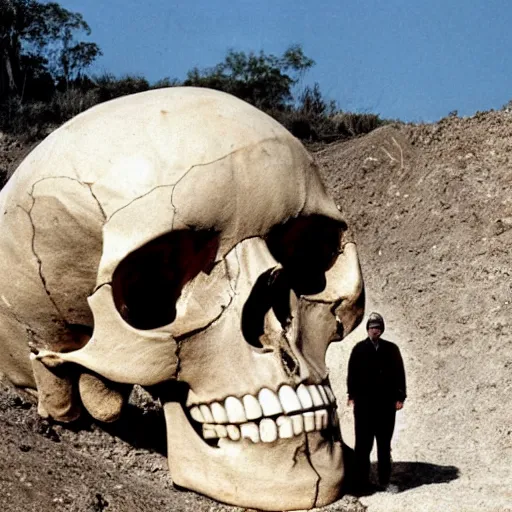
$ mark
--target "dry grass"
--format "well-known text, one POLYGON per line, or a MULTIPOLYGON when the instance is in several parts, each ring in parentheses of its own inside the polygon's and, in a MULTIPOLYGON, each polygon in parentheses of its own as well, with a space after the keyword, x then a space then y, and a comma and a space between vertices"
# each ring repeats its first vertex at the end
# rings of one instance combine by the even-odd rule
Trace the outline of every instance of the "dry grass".
MULTIPOLYGON (((177 81, 166 80, 150 85, 145 78, 138 76, 128 76, 117 78, 107 73, 90 80, 78 87, 73 87, 63 91, 56 91, 49 102, 36 101, 24 103, 17 98, 12 98, 0 104, 0 131, 22 137, 26 141, 41 139, 58 126, 73 117, 99 103, 123 96, 157 88, 180 85, 177 81)), ((312 142, 329 142, 351 138, 367 133, 386 123, 378 115, 363 113, 335 112, 330 108, 320 112, 302 107, 290 107, 283 110, 274 109, 266 111, 300 140, 312 142)))

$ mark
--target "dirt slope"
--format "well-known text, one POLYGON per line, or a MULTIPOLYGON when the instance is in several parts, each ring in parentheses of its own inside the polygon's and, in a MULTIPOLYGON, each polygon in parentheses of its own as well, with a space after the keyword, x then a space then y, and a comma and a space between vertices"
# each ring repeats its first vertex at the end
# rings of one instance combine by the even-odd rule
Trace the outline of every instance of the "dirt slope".
MULTIPOLYGON (((341 205, 356 233, 368 291, 369 307, 382 312, 389 323, 385 338, 395 340, 403 350, 408 375, 409 396, 405 409, 399 414, 393 454, 397 461, 428 463, 426 481, 439 484, 419 487, 391 498, 380 494, 361 500, 376 510, 512 510, 512 260, 510 254, 512 241, 512 115, 502 112, 482 114, 470 119, 448 118, 435 125, 415 126, 387 126, 357 140, 329 147, 317 153, 326 183, 341 205)), ((340 397, 345 391, 343 371, 355 336, 330 354, 331 365, 337 368, 337 390, 340 397)), ((344 408, 343 416, 347 441, 352 433, 351 412, 344 408)), ((413 465, 409 470, 421 471, 421 465, 413 465)))
MULTIPOLYGON (((369 310, 382 311, 388 324, 384 337, 400 344, 408 376, 409 397, 398 417, 394 444, 395 480, 401 492, 394 495, 379 493, 360 499, 372 511, 512 511, 512 268, 510 252, 512 241, 512 115, 505 112, 480 114, 470 119, 448 118, 434 125, 412 126, 389 125, 357 140, 327 146, 315 152, 328 187, 341 206, 356 235, 367 286, 369 310)), ((0 386, 0 509, 7 511, 53 510, 94 511, 234 510, 192 493, 174 491, 167 474, 162 444, 156 441, 163 428, 161 415, 142 395, 133 397, 142 409, 129 408, 127 415, 134 422, 104 431, 93 425, 71 431, 39 421, 28 398, 16 396, 9 387, 0 386)), ((328 355, 340 407, 344 437, 350 445, 353 441, 351 412, 345 405, 345 366, 352 346, 365 333, 360 330, 345 341, 332 347, 328 355)), ((26 149, 8 137, 0 137, 0 168, 10 169, 26 149)), ((348 497, 330 510, 358 510, 362 506, 348 497)))

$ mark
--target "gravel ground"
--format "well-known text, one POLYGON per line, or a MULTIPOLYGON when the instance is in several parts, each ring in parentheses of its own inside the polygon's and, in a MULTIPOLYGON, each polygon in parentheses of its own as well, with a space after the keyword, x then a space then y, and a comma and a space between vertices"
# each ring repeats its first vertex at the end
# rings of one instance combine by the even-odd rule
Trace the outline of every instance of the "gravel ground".
MULTIPOLYGON (((377 492, 359 499, 347 496, 324 511, 421 511, 512 512, 512 290, 510 248, 512 244, 512 115, 506 112, 490 112, 463 119, 450 117, 431 125, 389 125, 358 139, 313 149, 327 185, 342 208, 356 236, 367 287, 368 311, 379 310, 388 322, 384 337, 399 343, 406 365, 409 395, 404 410, 399 412, 393 445, 394 481, 400 491, 396 494, 377 492)), ((70 429, 38 419, 32 399, 4 383, 0 384, 0 507, 1 511, 143 511, 185 510, 212 511, 238 511, 193 493, 175 490, 167 470, 165 455, 165 428, 161 411, 148 395, 137 387, 120 423, 104 429, 87 419, 70 429)), ((353 447, 352 411, 346 407, 345 370, 352 345, 366 334, 360 329, 346 340, 331 347, 328 354, 333 388, 337 394, 344 440, 353 447)), ((28 149, 16 139, 0 135, 0 168, 8 173, 28 149)))

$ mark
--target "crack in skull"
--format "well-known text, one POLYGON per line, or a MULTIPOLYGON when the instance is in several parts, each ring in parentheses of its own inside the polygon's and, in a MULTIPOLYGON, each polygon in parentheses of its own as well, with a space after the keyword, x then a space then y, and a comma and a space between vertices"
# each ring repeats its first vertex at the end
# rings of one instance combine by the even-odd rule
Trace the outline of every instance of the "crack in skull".
MULTIPOLYGON (((73 369, 80 373, 82 404, 100 418, 115 419, 119 412, 115 386, 136 384, 161 390, 167 429, 169 466, 174 483, 235 505, 261 509, 295 509, 325 505, 338 497, 343 467, 335 400, 328 383, 325 353, 330 342, 339 340, 337 322, 346 324, 341 333, 348 334, 362 314, 362 286, 355 247, 342 254, 334 254, 346 224, 321 183, 317 167, 303 146, 273 119, 229 95, 204 89, 173 88, 152 91, 102 104, 56 132, 26 159, 0 198, 2 208, 16 204, 23 212, 0 218, 5 233, 23 233, 26 242, 16 254, 22 265, 19 280, 30 274, 14 293, 5 292, 8 300, 21 298, 16 313, 27 311, 25 326, 13 327, 14 337, 43 333, 42 348, 32 360, 51 375, 39 381, 41 396, 58 395, 56 414, 64 419, 71 393, 59 391, 58 375, 70 377, 73 369), (281 283, 264 282, 269 275, 283 270, 281 283), (86 329, 72 344, 76 322, 86 329), (113 410, 105 410, 103 396, 110 396, 113 410), (177 389, 187 390, 181 395, 171 395, 177 389)), ((14 251, 0 240, 0 255, 8 258, 14 251)), ((13 343, 0 335, 0 348, 6 353, 13 343)), ((1 304, 0 319, 15 324, 1 304)), ((19 382, 32 378, 15 375, 19 382)))
POLYGON ((311 468, 314 472, 316 474, 317 478, 315 485, 315 492, 313 502, 313 508, 317 507, 318 498, 320 490, 320 485, 322 478, 320 474, 315 467, 311 459, 311 454, 309 446, 309 440, 307 436, 306 436, 305 442, 305 446, 304 453, 309 464, 310 464, 311 468))
POLYGON ((68 323, 65 317, 60 309, 57 305, 50 291, 47 286, 47 282, 42 269, 43 263, 35 248, 36 230, 33 218, 32 217, 32 211, 35 204, 35 199, 33 196, 33 191, 29 194, 32 200, 32 204, 29 210, 27 211, 22 207, 18 205, 19 208, 26 213, 30 221, 32 229, 31 247, 33 254, 36 259, 38 268, 38 272, 41 283, 43 286, 46 295, 64 324, 66 326, 68 323))

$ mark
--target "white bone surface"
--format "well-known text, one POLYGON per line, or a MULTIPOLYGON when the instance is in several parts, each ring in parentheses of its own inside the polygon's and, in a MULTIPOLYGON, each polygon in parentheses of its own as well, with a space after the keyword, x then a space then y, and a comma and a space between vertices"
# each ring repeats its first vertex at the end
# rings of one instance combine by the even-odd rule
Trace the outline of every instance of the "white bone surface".
POLYGON ((196 421, 202 423, 206 423, 206 421, 199 407, 195 406, 190 409, 190 411, 191 417, 196 421))
POLYGON ((327 391, 334 397, 333 393, 328 385, 320 386, 313 386, 316 397, 315 402, 310 398, 310 393, 302 383, 295 391, 292 386, 287 385, 281 386, 277 395, 265 387, 257 393, 258 398, 252 395, 245 395, 242 399, 243 409, 246 415, 243 415, 240 400, 235 397, 228 397, 226 401, 231 411, 231 420, 227 415, 225 407, 217 402, 209 404, 195 404, 189 406, 189 411, 192 418, 199 422, 206 422, 201 412, 202 409, 207 417, 214 418, 213 422, 221 424, 231 421, 236 422, 243 419, 256 420, 263 416, 271 417, 283 412, 287 415, 291 415, 297 412, 319 407, 326 408, 332 408, 335 402, 329 402, 327 391), (305 392, 308 399, 304 401, 305 406, 299 401, 298 394, 304 395, 305 392), (325 400, 320 401, 319 396, 323 396, 325 400))
POLYGON ((228 419, 230 423, 243 423, 247 421, 244 408, 242 402, 238 398, 234 397, 228 397, 225 401, 225 407, 227 414, 228 419))
POLYGON ((258 397, 261 407, 265 416, 272 416, 283 412, 283 409, 276 394, 272 390, 265 388, 260 390, 258 397))
POLYGON ((313 402, 313 405, 316 407, 324 405, 324 402, 319 391, 318 387, 315 385, 309 385, 308 388, 310 394, 313 402))
POLYGON ((247 394, 243 398, 243 402, 247 419, 252 420, 260 418, 263 414, 261 406, 257 398, 252 395, 247 394))
POLYGON ((241 436, 244 438, 250 439, 254 444, 260 441, 260 432, 258 427, 255 423, 249 422, 251 423, 245 423, 240 426, 241 436))
POLYGON ((327 410, 323 409, 322 410, 318 410, 314 412, 315 416, 315 430, 321 430, 325 428, 327 428, 328 422, 328 417, 327 410))
POLYGON ((328 397, 329 403, 334 403, 336 400, 334 394, 329 386, 324 386, 324 389, 328 397))
POLYGON ((218 438, 224 438, 228 436, 228 434, 226 426, 222 425, 215 425, 215 427, 214 428, 218 438))
POLYGON ((204 425, 203 426, 203 435, 204 439, 213 439, 218 437, 218 435, 215 429, 215 425, 206 424, 204 425))
POLYGON ((83 400, 91 411, 108 420, 116 417, 122 404, 115 389, 118 384, 160 385, 172 397, 176 380, 191 390, 182 402, 163 400, 167 429, 169 467, 174 483, 230 504, 253 509, 280 510, 308 509, 332 503, 339 495, 344 473, 341 440, 325 440, 324 429, 336 429, 335 401, 329 386, 325 355, 329 344, 350 333, 363 315, 363 285, 356 248, 345 231, 344 220, 332 199, 326 194, 315 163, 302 144, 272 118, 244 102, 226 94, 205 89, 176 87, 151 91, 106 102, 84 112, 55 131, 24 160, 0 194, 0 258, 8 272, 0 273, 0 374, 21 387, 39 388, 39 412, 62 421, 79 416, 83 401, 73 393, 80 372, 99 375, 100 386, 82 384, 83 400), (298 293, 313 267, 301 258, 303 246, 316 233, 315 254, 328 239, 333 260, 317 279, 323 285, 308 295, 298 293), (146 285, 154 275, 170 280, 164 292, 146 285), (150 314, 158 305, 165 314, 155 320, 150 314), (138 279, 148 279, 137 288, 138 279), (149 301, 154 307, 142 309, 149 301))
POLYGON ((283 409, 285 413, 289 413, 295 411, 299 411, 302 407, 300 402, 294 389, 291 386, 285 385, 280 388, 279 393, 279 399, 283 409))
POLYGON ((297 436, 303 432, 304 430, 304 422, 302 414, 295 414, 297 415, 292 415, 291 418, 293 430, 294 435, 297 436))
POLYGON ((313 412, 305 412, 304 414, 303 412, 304 426, 304 431, 307 432, 312 432, 315 430, 316 426, 315 417, 315 413, 313 412))
POLYGON ((227 425, 227 431, 229 438, 233 441, 237 441, 239 440, 241 436, 239 427, 235 425, 227 425))
POLYGON ((222 423, 227 423, 229 422, 228 417, 226 411, 222 405, 217 402, 215 402, 210 405, 210 409, 212 413, 215 423, 224 424, 222 423))
POLYGON ((200 405, 200 411, 204 420, 204 422, 209 423, 214 423, 214 419, 209 406, 205 404, 201 404, 203 405, 200 405))
POLYGON ((325 390, 323 386, 322 385, 318 385, 320 386, 317 386, 318 391, 324 404, 327 405, 329 404, 329 399, 325 390))
POLYGON ((260 438, 262 442, 266 443, 270 443, 276 441, 277 437, 278 437, 277 426, 274 420, 268 418, 264 418, 260 423, 260 438))
POLYGON ((304 409, 308 409, 312 407, 313 405, 313 401, 307 387, 303 384, 301 384, 297 389, 297 394, 300 401, 304 409))
POLYGON ((278 434, 279 438, 290 438, 294 436, 292 421, 290 417, 285 416, 281 416, 276 419, 276 424, 278 427, 278 434))

